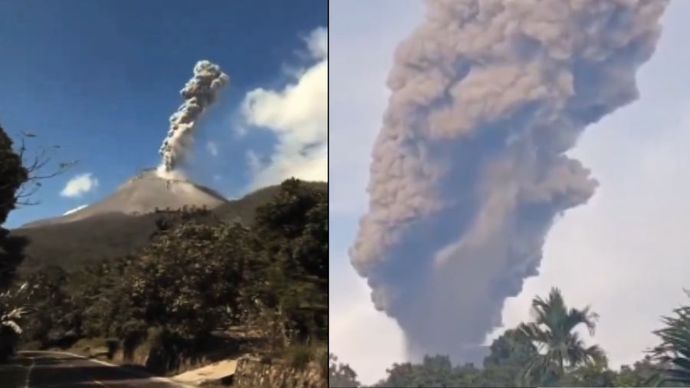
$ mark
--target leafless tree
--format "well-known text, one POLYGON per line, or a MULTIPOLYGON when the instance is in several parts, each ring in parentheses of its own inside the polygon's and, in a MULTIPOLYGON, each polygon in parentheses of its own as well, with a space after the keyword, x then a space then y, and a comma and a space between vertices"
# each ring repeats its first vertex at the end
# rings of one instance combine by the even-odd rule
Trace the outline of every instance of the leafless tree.
POLYGON ((17 207, 37 205, 40 201, 32 199, 35 194, 40 190, 43 181, 63 174, 79 162, 76 161, 54 163, 54 153, 61 148, 58 144, 48 147, 40 147, 36 152, 29 154, 27 144, 29 140, 38 137, 34 133, 21 132, 18 149, 16 151, 28 173, 28 178, 16 193, 15 198, 17 207))

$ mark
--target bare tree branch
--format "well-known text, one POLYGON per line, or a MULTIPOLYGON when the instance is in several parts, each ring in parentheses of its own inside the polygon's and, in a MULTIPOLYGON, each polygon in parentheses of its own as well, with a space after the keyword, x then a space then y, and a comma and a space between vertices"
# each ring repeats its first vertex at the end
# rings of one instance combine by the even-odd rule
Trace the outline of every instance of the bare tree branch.
POLYGON ((53 163, 53 156, 50 151, 60 150, 60 146, 54 145, 48 148, 42 148, 34 155, 30 157, 27 154, 27 139, 38 137, 35 134, 22 131, 17 151, 16 151, 29 175, 28 179, 19 189, 15 195, 16 206, 18 207, 39 205, 41 201, 30 199, 41 189, 43 180, 50 179, 60 175, 64 173, 76 165, 78 161, 61 162, 47 171, 45 170, 53 163))

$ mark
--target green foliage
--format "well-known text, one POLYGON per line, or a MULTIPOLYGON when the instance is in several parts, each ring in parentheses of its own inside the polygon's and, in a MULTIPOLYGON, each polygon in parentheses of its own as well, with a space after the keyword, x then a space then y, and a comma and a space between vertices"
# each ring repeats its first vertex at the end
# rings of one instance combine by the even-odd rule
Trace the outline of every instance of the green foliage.
MULTIPOLYGON (((149 246, 138 254, 96 264, 69 275, 68 283, 63 285, 61 292, 69 293, 71 312, 79 318, 71 320, 73 331, 85 337, 116 337, 121 339, 126 356, 151 335, 150 329, 156 327, 165 345, 178 340, 186 346, 231 323, 239 314, 239 295, 245 281, 246 264, 255 256, 256 243, 248 229, 239 225, 216 224, 207 226, 188 219, 184 224, 169 228, 157 234, 149 246)), ((58 302, 54 308, 45 308, 52 314, 61 314, 58 302)), ((44 296, 39 303, 55 303, 51 299, 44 296)))
POLYGON ((285 332, 289 340, 293 339, 301 342, 310 340, 323 340, 327 339, 328 291, 327 255, 328 251, 328 199, 327 192, 294 179, 289 179, 282 184, 280 190, 272 201, 258 208, 256 222, 253 227, 256 232, 258 240, 262 242, 262 249, 251 272, 255 275, 252 291, 261 305, 269 309, 278 311, 285 323, 285 332))
MULTIPOLYGON (((654 358, 663 365, 659 383, 679 383, 685 385, 690 385, 690 306, 682 306, 673 310, 673 316, 661 317, 665 327, 654 332, 662 342, 653 350, 654 358)), ((690 293, 686 292, 690 297, 690 293)))
POLYGON ((635 362, 632 367, 628 365, 621 366, 620 370, 616 377, 615 386, 620 387, 631 387, 652 386, 658 383, 658 379, 660 370, 660 366, 656 363, 650 355, 646 355, 643 360, 635 362))
POLYGON ((32 274, 27 280, 31 287, 31 295, 28 301, 36 311, 27 327, 25 335, 34 341, 38 341, 43 348, 65 343, 78 338, 78 331, 81 321, 81 317, 78 313, 73 301, 68 294, 65 288, 67 275, 60 267, 48 267, 39 272, 32 274))
POLYGON ((471 364, 453 367, 448 356, 436 355, 438 356, 425 356, 421 364, 414 364, 408 363, 398 364, 394 364, 393 367, 387 370, 388 378, 375 386, 380 387, 480 387, 489 386, 480 369, 471 364))
POLYGON ((557 386, 571 386, 594 387, 614 387, 617 381, 617 373, 608 368, 606 357, 595 360, 593 363, 585 364, 574 368, 563 376, 558 381, 557 386))
POLYGON ((1 226, 6 220, 10 212, 15 208, 17 200, 17 193, 20 188, 29 178, 27 169, 23 166, 21 157, 13 149, 13 142, 0 125, 0 291, 6 289, 14 277, 16 269, 22 259, 22 250, 26 244, 23 239, 10 236, 8 231, 1 226))
POLYGON ((521 324, 518 330, 538 346, 540 353, 534 357, 525 369, 524 373, 527 381, 547 384, 553 380, 563 377, 566 371, 582 365, 587 365, 599 362, 605 357, 603 352, 596 344, 587 348, 574 330, 580 325, 585 325, 593 335, 597 317, 595 313, 590 312, 588 307, 581 310, 572 308, 568 309, 559 290, 554 287, 546 300, 536 296, 532 303, 532 312, 535 318, 534 322, 521 324))
POLYGON ((357 379, 357 376, 353 369, 348 365, 343 363, 338 363, 338 358, 334 355, 329 353, 328 361, 329 367, 328 383, 329 387, 337 387, 341 388, 346 387, 360 387, 361 385, 357 379))
POLYGON ((298 351, 324 342, 327 335, 327 254, 328 250, 327 197, 325 188, 290 179, 282 185, 272 200, 257 209, 257 220, 250 227, 223 221, 207 211, 188 209, 175 213, 162 213, 146 247, 131 255, 105 261, 94 259, 92 264, 73 272, 66 272, 58 268, 46 268, 26 276, 37 288, 31 302, 41 310, 27 332, 26 341, 36 341, 42 346, 65 345, 82 338, 117 338, 126 358, 131 358, 136 348, 144 344, 150 348, 149 367, 162 372, 179 367, 180 357, 193 356, 213 333, 233 325, 249 325, 278 340, 279 347, 289 344, 291 351, 279 353, 298 366, 313 359, 313 355, 298 351))
POLYGON ((289 366, 297 370, 304 370, 309 363, 314 359, 314 349, 309 346, 301 344, 289 346, 285 350, 286 359, 289 366))
MULTIPOLYGON (((611 370, 602 349, 595 346, 586 347, 573 331, 579 324, 594 330, 596 316, 587 308, 580 310, 567 308, 559 291, 554 288, 547 299, 534 298, 532 311, 536 321, 506 331, 489 346, 489 353, 484 360, 482 370, 471 365, 453 366, 447 356, 425 357, 421 364, 412 363, 394 364, 387 372, 387 378, 375 386, 382 387, 466 387, 567 386, 600 387, 633 387, 658 385, 663 386, 687 386, 687 380, 680 380, 688 374, 690 363, 685 361, 690 353, 687 347, 690 336, 690 308, 683 307, 675 310, 675 317, 663 318, 668 327, 656 332, 662 339, 662 344, 653 351, 655 357, 648 356, 631 366, 623 365, 619 371, 611 370), (659 380, 659 371, 664 371, 664 380, 659 380)), ((348 366, 342 366, 338 376, 335 363, 331 362, 331 381, 341 382, 342 375, 356 377, 356 373, 348 366)), ((353 386, 345 384, 332 386, 353 386)))
POLYGON ((7 290, 15 276, 16 269, 23 258, 22 251, 25 245, 25 240, 10 236, 9 231, 1 227, 7 219, 9 213, 15 208, 17 200, 17 193, 20 188, 28 179, 28 171, 22 164, 21 156, 13 150, 13 142, 0 126, 0 293, 0 344, 0 361, 5 359, 14 352, 14 345, 18 337, 22 332, 21 324, 25 316, 29 311, 25 306, 17 306, 14 300, 16 296, 8 291, 1 292, 7 290))
POLYGON ((10 211, 14 209, 16 204, 16 194, 19 189, 28 179, 28 172, 22 164, 21 158, 13 149, 13 142, 0 125, 0 225, 5 222, 10 211))
POLYGON ((24 258, 24 249, 27 244, 27 240, 25 238, 13 235, 7 230, 1 227, 0 228, 0 290, 7 289, 11 284, 13 280, 16 276, 17 270, 24 258))
POLYGON ((522 332, 516 329, 510 329, 505 332, 490 345, 490 353, 484 360, 484 374, 487 381, 490 385, 499 387, 522 385, 521 378, 525 366, 538 355, 537 349, 529 338, 522 332))
POLYGON ((127 291, 132 304, 133 315, 150 325, 165 327, 172 333, 186 339, 197 339, 218 327, 225 320, 229 319, 237 308, 239 288, 243 281, 247 261, 252 257, 252 242, 247 229, 238 225, 225 225, 211 226, 187 223, 156 239, 134 264, 127 275, 130 286, 127 291))

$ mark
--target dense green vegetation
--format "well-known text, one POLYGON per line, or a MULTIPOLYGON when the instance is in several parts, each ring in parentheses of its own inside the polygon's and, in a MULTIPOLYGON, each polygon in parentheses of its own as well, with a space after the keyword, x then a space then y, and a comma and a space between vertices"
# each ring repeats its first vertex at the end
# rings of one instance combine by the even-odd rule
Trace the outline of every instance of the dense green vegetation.
POLYGON ((329 353, 329 387, 356 387, 361 386, 353 369, 349 365, 340 363, 335 355, 329 353))
POLYGON ((520 324, 518 331, 530 342, 536 345, 538 349, 544 351, 532 356, 524 371, 525 382, 547 384, 565 375, 566 369, 572 370, 584 365, 597 365, 597 363, 605 362, 604 352, 596 345, 586 347, 575 330, 580 324, 585 325, 592 335, 596 325, 597 315, 590 312, 588 307, 582 310, 576 309, 568 309, 559 290, 554 288, 546 301, 538 297, 533 300, 532 311, 534 318, 534 322, 520 324))
MULTIPOLYGON (((17 201, 17 195, 21 187, 29 178, 29 173, 22 163, 20 155, 13 150, 13 143, 1 126, 0 129, 0 225, 4 224, 10 211, 15 208, 17 201)), ((0 226, 0 291, 2 291, 8 286, 14 275, 17 267, 20 263, 22 258, 22 251, 24 244, 23 240, 9 235, 9 231, 0 226)))
MULTIPOLYGON (((14 302, 17 293, 7 289, 15 276, 15 272, 23 257, 22 250, 25 244, 24 240, 10 235, 8 230, 0 227, 0 361, 4 360, 14 352, 17 337, 21 332, 21 321, 29 310, 14 302)), ((8 215, 16 206, 18 193, 21 187, 29 178, 29 171, 23 166, 21 156, 13 150, 13 143, 1 126, 0 128, 0 226, 6 221, 8 215)), ((18 291, 23 291, 26 287, 20 287, 18 291)))
MULTIPOLYGON (((661 382, 676 383, 687 386, 690 385, 690 306, 683 306, 674 310, 673 316, 663 317, 663 321, 666 326, 654 333, 661 338, 661 343, 652 351, 659 361, 667 364, 670 366, 661 377, 661 382)), ((690 293, 686 292, 690 297, 690 293)))
MULTIPOLYGON (((532 306, 534 321, 521 324, 516 328, 507 330, 491 344, 481 367, 470 364, 455 367, 447 356, 426 356, 421 363, 397 363, 387 370, 387 377, 373 386, 380 387, 499 387, 558 386, 611 387, 668 386, 690 386, 690 307, 681 307, 673 311, 675 316, 662 318, 666 326, 655 333, 660 337, 661 344, 632 366, 624 365, 618 370, 610 369, 604 351, 596 345, 587 347, 574 329, 583 324, 592 334, 598 317, 587 308, 582 309, 568 308, 561 294, 557 289, 553 289, 546 299, 535 297, 532 306)), ((357 373, 348 365, 340 362, 331 354, 329 366, 329 387, 359 387, 357 373)))
POLYGON ((34 290, 28 302, 38 310, 24 332, 23 341, 33 347, 69 346, 78 340, 88 338, 109 338, 114 347, 122 349, 126 357, 131 356, 136 348, 145 342, 150 346, 149 367, 163 371, 175 369, 184 358, 192 357, 202 350, 215 334, 237 325, 249 326, 268 342, 263 350, 268 353, 279 352, 290 346, 325 344, 327 336, 327 256, 328 248, 327 195, 324 185, 318 186, 291 179, 283 183, 269 202, 257 208, 255 221, 247 226, 210 217, 208 211, 191 209, 160 215, 150 242, 136 253, 115 259, 97 262, 71 273, 55 266, 43 268, 24 277, 34 290))
MULTIPOLYGON (((238 348, 238 343, 248 338, 253 339, 251 351, 273 357, 285 357, 291 363, 302 366, 317 357, 316 349, 325 348, 327 333, 327 262, 328 242, 327 185, 290 179, 277 186, 264 189, 210 211, 199 209, 160 212, 140 217, 101 218, 10 233, 0 228, 0 360, 12 354, 20 334, 22 346, 29 348, 69 347, 79 341, 107 345, 109 357, 119 350, 127 361, 145 344, 147 365, 161 372, 168 371, 212 348, 238 348), (17 273, 27 244, 33 263, 17 273)), ((14 151, 12 142, 0 127, 0 225, 22 197, 23 185, 44 178, 33 174, 46 164, 42 157, 28 167, 23 166, 24 145, 14 151)))

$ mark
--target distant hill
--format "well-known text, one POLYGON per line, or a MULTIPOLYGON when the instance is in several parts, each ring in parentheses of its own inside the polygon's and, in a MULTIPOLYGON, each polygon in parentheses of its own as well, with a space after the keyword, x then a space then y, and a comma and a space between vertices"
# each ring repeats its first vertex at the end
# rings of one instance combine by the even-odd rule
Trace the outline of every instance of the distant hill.
MULTIPOLYGON (((27 256, 19 270, 25 272, 49 265, 58 265, 67 270, 74 270, 88 263, 119 257, 133 252, 146 245, 153 233, 157 230, 156 222, 164 213, 152 213, 136 215, 112 212, 110 213, 96 213, 84 218, 65 222, 55 219, 44 222, 36 222, 12 231, 14 235, 26 237, 30 242, 25 251, 27 256)), ((280 186, 271 186, 256 191, 238 200, 225 201, 210 210, 212 215, 223 221, 238 221, 248 226, 252 224, 258 207, 270 201, 279 190, 280 186)), ((312 182, 314 186, 327 190, 327 184, 323 182, 312 182)))

